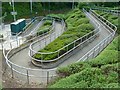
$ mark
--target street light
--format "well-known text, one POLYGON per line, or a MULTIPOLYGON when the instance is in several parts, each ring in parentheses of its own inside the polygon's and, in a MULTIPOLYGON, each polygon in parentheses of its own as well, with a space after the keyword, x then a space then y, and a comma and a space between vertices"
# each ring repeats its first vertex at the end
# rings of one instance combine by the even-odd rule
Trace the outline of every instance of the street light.
POLYGON ((13 16, 15 22, 16 20, 16 15, 14 5, 14 0, 12 0, 12 4, 13 10, 13 16))
POLYGON ((31 14, 32 12, 32 0, 30 0, 30 4, 31 14))
POLYGON ((72 9, 74 9, 74 0, 73 0, 72 5, 72 9))

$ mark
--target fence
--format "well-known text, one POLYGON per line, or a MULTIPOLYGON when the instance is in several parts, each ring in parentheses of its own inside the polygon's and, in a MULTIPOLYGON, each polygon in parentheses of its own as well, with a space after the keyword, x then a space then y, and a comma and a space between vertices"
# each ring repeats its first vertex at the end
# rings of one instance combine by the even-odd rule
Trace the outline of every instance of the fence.
MULTIPOLYGON (((55 22, 53 18, 53 22, 49 29, 51 29, 47 32, 43 32, 41 35, 37 35, 37 32, 29 34, 30 35, 26 35, 22 37, 15 36, 15 40, 8 42, 7 41, 4 45, 4 48, 5 46, 7 50, 15 48, 22 46, 26 44, 26 45, 29 44, 35 40, 47 34, 52 32, 54 28, 54 24, 55 22)), ((40 24, 42 22, 39 22, 39 23, 36 27, 35 29, 34 27, 34 31, 39 29, 40 28, 40 24)), ((41 20, 42 21, 45 19, 46 19, 46 17, 41 20)), ((52 19, 52 18, 51 17, 51 19, 52 19)), ((2 45, 2 47, 3 47, 3 46, 2 45)))
MULTIPOLYGON (((12 56, 13 55, 14 55, 14 50, 16 54, 17 47, 16 49, 12 49, 11 47, 11 49, 5 56, 5 50, 3 50, 4 55, 6 60, 6 62, 9 66, 11 71, 12 77, 15 77, 16 76, 26 83, 26 80, 28 84, 31 83, 33 83, 33 81, 37 83, 37 82, 47 84, 49 83, 49 79, 50 81, 51 79, 56 77, 56 71, 55 73, 56 68, 52 69, 47 69, 49 70, 45 69, 38 69, 36 66, 36 69, 33 69, 20 66, 10 61, 10 59, 12 56), (13 50, 13 53, 12 52, 13 50)), ((112 38, 110 38, 109 37, 109 41, 107 37, 107 42, 106 44, 106 39, 103 41, 101 42, 105 42, 104 47, 113 39, 114 34, 115 36, 115 31, 114 31, 112 30, 117 28, 115 27, 114 29, 113 26, 115 25, 111 26, 113 24, 109 24, 111 25, 107 26, 106 25, 105 23, 101 21, 102 23, 111 30, 111 32, 113 31, 112 35, 110 33, 110 37, 112 36, 112 38), (112 27, 113 29, 110 28, 112 27)), ((97 46, 102 45, 102 46, 104 45, 100 44, 96 46, 95 45, 94 49, 93 49, 83 56, 79 61, 82 59, 85 60, 90 58, 90 53, 93 52, 94 54, 94 58, 96 53, 97 55, 97 53, 93 51, 96 49, 97 51, 97 46)), ((95 15, 99 16, 96 14, 95 14, 92 10, 91 12, 95 17, 95 15)), ((107 25, 108 25, 108 21, 106 19, 107 25)), ((101 50, 104 48, 98 48, 101 50)), ((96 17, 99 21, 100 19, 96 17)), ((101 19, 103 19, 102 16, 101 19)))
MULTIPOLYGON (((37 81, 44 83, 48 83, 50 79, 55 77, 55 70, 51 70, 51 72, 48 71, 50 70, 44 70, 44 71, 41 69, 42 70, 38 69, 32 69, 20 66, 16 64, 11 61, 10 60, 12 56, 21 50, 27 47, 28 47, 29 43, 28 45, 26 45, 30 40, 25 41, 27 42, 23 42, 25 43, 21 45, 23 46, 19 46, 18 44, 17 48, 12 47, 12 43, 11 46, 11 50, 8 51, 6 55, 5 52, 5 48, 3 48, 4 58, 5 56, 6 62, 11 69, 11 71, 12 77, 19 76, 20 79, 21 77, 21 80, 26 82, 27 81, 29 83, 33 81, 30 81, 34 79, 36 83, 37 82, 39 82, 37 81), (24 46, 25 45, 27 46, 24 46)), ((50 33, 52 33, 54 29, 54 25, 55 23, 54 21, 51 29, 49 32, 50 33)), ((65 21, 61 20, 62 23, 65 23, 63 22, 65 21)), ((36 40, 32 38, 31 40, 36 40)), ((48 33, 47 31, 46 35, 48 33)), ((44 33, 43 35, 45 35, 44 33)), ((40 35, 39 37, 41 37, 40 35)))
POLYGON ((103 12, 112 13, 110 14, 120 15, 120 11, 118 10, 110 10, 98 8, 91 8, 94 10, 98 10, 103 12))
POLYGON ((95 57, 108 45, 113 39, 115 35, 115 33, 117 29, 118 28, 107 20, 102 17, 96 13, 94 11, 90 10, 91 14, 92 14, 101 22, 108 27, 111 33, 109 36, 108 36, 93 48, 81 58, 78 60, 78 62, 81 61, 89 60, 95 57))
MULTIPOLYGON (((100 26, 97 22, 94 22, 98 24, 97 25, 95 24, 97 26, 94 26, 98 28, 94 30, 87 34, 82 37, 81 37, 65 46, 58 50, 54 52, 45 53, 43 52, 38 52, 38 50, 42 49, 44 49, 42 48, 46 46, 46 41, 44 44, 43 41, 38 41, 38 40, 34 42, 30 45, 30 54, 29 54, 32 60, 33 64, 38 65, 36 66, 41 66, 43 68, 51 68, 55 67, 59 64, 63 62, 65 59, 60 59, 71 52, 77 48, 80 47, 82 48, 90 42, 94 40, 99 34, 99 30, 100 26), (56 58, 51 60, 45 60, 44 57, 49 55, 56 55, 56 58), (40 59, 42 60, 37 59, 32 56, 35 54, 40 54, 42 58, 40 59), (39 43, 37 46, 36 43, 39 43), (43 47, 41 47, 42 44, 43 47)), ((86 12, 85 9, 84 12, 86 12)), ((92 21, 91 23, 93 23, 92 21)))

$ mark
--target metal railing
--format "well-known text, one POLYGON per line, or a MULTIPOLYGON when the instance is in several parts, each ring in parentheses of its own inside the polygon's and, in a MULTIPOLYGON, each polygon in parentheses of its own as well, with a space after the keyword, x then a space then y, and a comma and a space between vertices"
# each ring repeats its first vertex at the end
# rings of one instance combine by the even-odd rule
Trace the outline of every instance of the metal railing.
MULTIPOLYGON (((10 68, 11 72, 13 78, 15 78, 15 76, 19 77, 22 81, 25 81, 25 84, 27 80, 28 84, 32 82, 33 84, 34 80, 36 84, 38 82, 41 83, 45 83, 43 84, 48 83, 50 82, 48 81, 52 78, 56 77, 56 71, 55 73, 56 69, 57 68, 51 69, 33 69, 21 66, 20 66, 16 64, 11 61, 10 61, 12 54, 13 56, 15 51, 16 53, 17 48, 15 49, 10 48, 12 49, 8 51, 10 52, 7 52, 7 54, 5 54, 5 50, 3 50, 4 55, 6 60, 6 62, 10 68)), ((90 54, 91 51, 89 51, 89 55, 88 54, 88 53, 84 55, 85 56, 78 61, 80 61, 82 59, 86 60, 85 59, 85 57, 91 55, 90 54)), ((107 26, 106 25, 103 21, 103 24, 107 27, 112 31, 114 30, 112 29, 110 28, 112 27, 108 27, 111 25, 107 26)), ((115 34, 115 32, 114 32, 112 36, 116 35, 115 34)), ((98 20, 100 19, 96 17, 98 20)), ((20 50, 21 50, 21 49, 19 46, 20 50)), ((94 48, 97 49, 97 47, 94 48)))
MULTIPOLYGON (((10 60, 11 58, 11 57, 24 48, 25 48, 23 44, 22 44, 21 48, 19 45, 18 47, 14 49, 11 47, 9 51, 8 50, 7 54, 5 48, 3 48, 3 53, 6 60, 7 65, 11 68, 11 70, 10 68, 11 72, 13 78, 16 74, 16 77, 18 73, 19 77, 21 74, 21 77, 24 77, 20 79, 23 79, 24 82, 26 80, 29 84, 29 82, 33 82, 34 81, 30 81, 30 77, 31 78, 35 80, 36 77, 38 79, 35 81, 39 81, 42 82, 43 80, 43 83, 48 83, 50 79, 55 77, 56 75, 55 74, 55 70, 52 70, 52 68, 50 73, 49 71, 51 70, 44 70, 44 73, 43 70, 37 69, 33 69, 21 66, 14 63, 10 60), (45 75, 42 75, 43 74, 45 75)), ((52 27, 53 26, 49 32, 50 33, 52 33, 54 28, 56 28, 54 26, 55 22, 54 20, 52 27)), ((32 37, 31 40, 34 40, 32 37)), ((4 45, 6 44, 8 43, 4 43, 4 45)), ((25 41, 24 44, 26 45, 25 41)), ((30 40, 26 41, 27 42, 30 40)), ((63 20, 62 21, 63 23, 63 20)))
MULTIPOLYGON (((41 35, 37 35, 37 31, 36 33, 33 33, 26 35, 22 37, 14 36, 16 37, 15 40, 10 41, 5 43, 4 44, 3 46, 8 48, 9 49, 17 48, 18 47, 24 45, 28 43, 30 43, 37 39, 38 38, 50 33, 51 32, 54 30, 54 25, 55 21, 53 19, 53 22, 49 29, 51 29, 47 32, 43 32, 41 35), (7 46, 6 47, 6 45, 7 45, 7 46)), ((39 23, 36 27, 35 29, 34 27, 34 31, 39 29, 40 27, 39 26, 41 22, 39 22, 39 23)), ((42 22, 44 19, 48 19, 46 17, 41 20, 42 22)))
POLYGON ((92 8, 92 10, 98 10, 104 12, 110 13, 113 14, 120 15, 120 11, 118 10, 110 10, 98 8, 92 8))
POLYGON ((82 57, 76 62, 82 61, 89 60, 95 57, 108 45, 113 39, 115 35, 115 33, 117 29, 117 27, 107 20, 92 10, 90 10, 91 14, 92 14, 101 22, 106 26, 108 27, 106 28, 110 28, 109 29, 111 33, 111 34, 104 39, 100 42, 93 48, 82 57))
MULTIPOLYGON (((63 57, 69 53, 74 50, 78 47, 83 47, 84 46, 93 40, 95 40, 93 39, 99 35, 99 30, 100 26, 99 23, 95 22, 97 23, 97 27, 96 25, 97 28, 89 33, 81 37, 76 40, 75 40, 67 45, 54 52, 47 52, 49 53, 45 52, 38 52, 37 50, 43 49, 43 46, 42 49, 40 45, 41 43, 37 46, 35 47, 34 48, 34 44, 39 43, 38 41, 34 42, 30 45, 30 50, 29 54, 32 60, 37 61, 38 64, 34 63, 36 65, 41 64, 39 66, 43 67, 42 68, 49 68, 49 66, 47 67, 47 64, 46 67, 44 63, 52 63, 52 67, 53 65, 54 67, 53 63, 57 63, 55 62, 60 60, 59 59, 63 57), (44 57, 48 55, 56 55, 56 58, 55 58, 51 60, 44 60, 43 56, 44 57), (42 58, 41 59, 41 60, 35 58, 32 56, 36 54, 40 54, 42 58), (37 49, 35 48, 38 47, 37 49), (63 52, 65 53, 62 53, 63 52)), ((62 59, 61 61, 63 62, 62 59)), ((91 23, 93 23, 92 21, 91 23)), ((57 64, 59 64, 58 62, 57 64)))

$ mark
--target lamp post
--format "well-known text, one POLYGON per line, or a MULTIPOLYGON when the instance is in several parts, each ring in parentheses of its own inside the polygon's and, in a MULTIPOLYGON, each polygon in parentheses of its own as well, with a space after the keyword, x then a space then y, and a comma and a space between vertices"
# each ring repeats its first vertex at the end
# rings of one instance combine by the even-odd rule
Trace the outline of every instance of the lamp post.
POLYGON ((73 0, 72 5, 72 9, 74 9, 74 0, 73 0))
POLYGON ((49 14, 50 12, 50 0, 49 2, 49 14))
POLYGON ((30 0, 30 8, 31 18, 32 20, 32 11, 33 13, 32 6, 32 0, 30 0))
POLYGON ((14 4, 14 0, 12 0, 12 4, 13 10, 13 16, 15 22, 16 20, 15 9, 14 4))

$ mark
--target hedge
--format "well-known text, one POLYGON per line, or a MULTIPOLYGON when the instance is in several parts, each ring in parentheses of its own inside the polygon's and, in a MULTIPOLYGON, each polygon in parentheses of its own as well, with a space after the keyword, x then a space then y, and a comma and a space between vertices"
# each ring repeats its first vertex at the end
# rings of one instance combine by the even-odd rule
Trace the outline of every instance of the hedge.
MULTIPOLYGON (((102 16, 113 24, 117 27, 118 27, 118 16, 116 16, 112 14, 106 12, 102 12, 97 10, 95 10, 95 12, 102 16)), ((119 33, 120 33, 120 30, 116 31, 119 33)))
POLYGON ((48 88, 118 88, 118 87, 120 88, 118 85, 118 75, 119 71, 118 64, 120 64, 120 62, 118 60, 118 52, 120 52, 120 48, 118 48, 119 44, 118 43, 118 38, 120 41, 120 36, 117 36, 106 49, 99 55, 95 58, 88 61, 80 62, 69 65, 66 67, 64 67, 58 68, 57 73, 62 79, 58 79, 54 84, 48 86, 48 88))
MULTIPOLYGON (((118 80, 117 76, 118 78, 118 74, 117 72, 113 70, 112 72, 112 69, 109 73, 108 71, 108 74, 104 73, 101 73, 104 71, 98 68, 85 68, 85 69, 78 73, 72 75, 68 77, 62 79, 57 82, 48 88, 86 88, 90 87, 90 88, 92 87, 93 88, 97 87, 95 88, 101 88, 99 87, 103 88, 108 87, 110 86, 107 84, 115 83, 119 83, 116 81, 118 80)), ((111 87, 116 87, 116 84, 112 84, 114 85, 111 87)))
MULTIPOLYGON (((77 39, 88 33, 93 30, 94 30, 94 27, 89 23, 89 19, 86 18, 83 12, 78 9, 74 9, 74 10, 70 12, 66 15, 64 15, 66 18, 65 22, 67 23, 67 30, 60 36, 52 42, 45 47, 44 49, 38 51, 41 52, 53 52, 61 48, 77 39), (79 23, 75 25, 74 23, 79 23)), ((49 60, 54 59, 57 57, 57 53, 54 54, 46 55, 44 55, 42 56, 38 54, 36 54, 32 57, 39 59, 49 60)), ((61 51, 60 54, 61 55, 66 52, 67 52, 67 49, 65 49, 61 51)), ((68 48, 69 51, 72 47, 73 49, 73 45, 71 44, 68 48)))
POLYGON ((51 29, 49 29, 52 24, 52 20, 45 20, 44 25, 43 23, 42 27, 39 28, 37 32, 37 35, 40 35, 49 31, 51 29))

